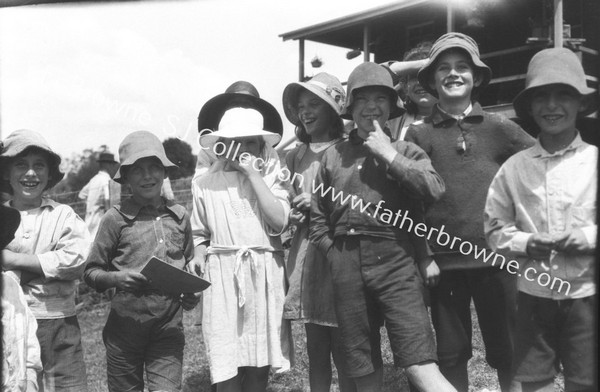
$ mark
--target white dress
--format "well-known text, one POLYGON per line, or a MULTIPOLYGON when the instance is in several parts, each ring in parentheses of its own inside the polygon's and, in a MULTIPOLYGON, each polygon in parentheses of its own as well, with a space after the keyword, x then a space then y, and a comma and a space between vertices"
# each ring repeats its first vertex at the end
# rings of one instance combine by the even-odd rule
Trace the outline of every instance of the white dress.
MULTIPOLYGON (((289 370, 293 349, 290 322, 283 319, 283 308, 286 292, 286 281, 280 235, 267 226, 259 210, 255 193, 244 175, 236 171, 223 171, 223 162, 219 161, 204 175, 194 180, 192 184, 193 202, 192 227, 195 245, 210 239, 204 278, 211 282, 211 286, 203 292, 203 306, 202 329, 209 360, 212 383, 217 383, 236 377, 239 367, 246 366, 261 367, 269 365, 277 371, 289 370)), ((287 184, 272 174, 263 178, 284 209, 285 217, 289 212, 289 203, 287 199, 287 184)))

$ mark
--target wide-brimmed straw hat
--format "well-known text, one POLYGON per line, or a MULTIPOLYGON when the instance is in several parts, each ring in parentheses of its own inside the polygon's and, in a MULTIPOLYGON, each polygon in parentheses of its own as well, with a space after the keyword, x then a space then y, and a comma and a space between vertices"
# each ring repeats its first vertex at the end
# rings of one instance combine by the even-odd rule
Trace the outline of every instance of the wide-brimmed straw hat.
POLYGON ((263 128, 272 132, 283 135, 283 122, 276 108, 268 102, 260 98, 258 90, 250 83, 246 81, 237 81, 228 87, 225 92, 214 97, 207 101, 201 109, 198 118, 198 131, 201 132, 206 129, 215 131, 218 127, 221 119, 226 110, 235 107, 251 108, 256 110, 261 113, 264 121, 263 128))
POLYGON ((316 75, 306 82, 294 82, 287 85, 284 90, 282 100, 285 114, 289 121, 296 126, 300 126, 301 122, 298 115, 298 102, 301 91, 307 90, 319 97, 324 101, 340 116, 346 100, 346 95, 343 87, 340 81, 334 76, 323 72, 316 75))
MULTIPOLYGON (((40 133, 30 130, 22 129, 12 132, 0 145, 0 173, 4 172, 6 164, 13 158, 19 155, 29 149, 36 149, 44 151, 49 156, 49 179, 45 189, 50 189, 63 179, 64 175, 59 168, 61 161, 61 157, 51 149, 48 143, 40 133)), ((7 192, 12 193, 12 188, 7 180, 0 178, 0 190, 7 192)))
POLYGON ((231 139, 258 136, 262 138, 268 146, 275 146, 281 139, 281 135, 264 129, 264 125, 263 117, 259 111, 253 109, 236 107, 229 109, 224 113, 218 126, 217 131, 201 135, 199 141, 202 148, 211 148, 220 138, 231 139))
POLYGON ((421 69, 418 74, 418 80, 422 87, 431 94, 437 97, 438 95, 436 89, 431 87, 430 83, 436 62, 440 55, 444 52, 450 49, 460 49, 467 53, 471 60, 474 66, 481 76, 482 80, 480 84, 477 88, 481 88, 487 85, 491 79, 492 73, 490 68, 481 60, 478 46, 474 39, 467 35, 456 32, 451 32, 443 35, 434 42, 429 54, 429 61, 421 69))
POLYGON ((343 111, 341 117, 345 119, 352 120, 352 113, 351 113, 355 90, 366 87, 381 87, 389 92, 391 106, 389 119, 401 116, 405 111, 402 101, 394 88, 392 78, 387 70, 380 65, 372 62, 363 62, 354 69, 348 78, 347 91, 347 100, 343 111))
POLYGON ((155 157, 159 159, 167 171, 179 167, 167 158, 163 145, 157 136, 147 131, 135 131, 126 136, 119 146, 119 153, 120 165, 116 173, 113 178, 114 181, 123 184, 124 180, 122 170, 126 167, 132 165, 139 159, 150 157, 155 157))
MULTIPOLYGON (((585 73, 581 63, 577 55, 567 48, 552 48, 545 49, 535 54, 530 61, 527 72, 525 84, 525 89, 520 92, 514 99, 513 104, 517 116, 524 119, 530 119, 529 109, 531 94, 534 89, 542 86, 556 84, 561 84, 569 86, 575 89, 581 96, 590 97, 596 90, 587 86, 585 73)), ((593 113, 597 108, 594 102, 590 99, 586 108, 578 115, 583 116, 593 113)))

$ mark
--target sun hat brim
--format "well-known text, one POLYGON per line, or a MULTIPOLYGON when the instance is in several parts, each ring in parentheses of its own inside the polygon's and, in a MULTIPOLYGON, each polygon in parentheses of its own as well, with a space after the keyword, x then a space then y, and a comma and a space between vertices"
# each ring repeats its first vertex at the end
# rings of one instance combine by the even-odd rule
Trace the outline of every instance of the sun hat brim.
POLYGON ((133 165, 137 160, 150 157, 155 157, 160 160, 166 171, 168 172, 169 170, 178 168, 178 166, 172 162, 165 156, 161 156, 153 150, 143 150, 133 154, 124 161, 120 165, 118 169, 113 177, 113 180, 121 184, 123 184, 125 180, 123 176, 122 170, 127 167, 133 165))
POLYGON ((313 83, 299 82, 294 82, 287 85, 284 90, 282 99, 283 103, 284 112, 288 120, 293 124, 300 127, 301 123, 298 115, 298 111, 296 107, 301 93, 304 89, 314 94, 324 101, 334 110, 336 114, 340 115, 341 111, 339 106, 333 99, 324 89, 319 87, 313 83))
POLYGON ((434 66, 441 55, 451 49, 459 49, 465 52, 470 58, 474 66, 482 78, 481 83, 474 89, 479 89, 489 84, 492 76, 491 70, 480 58, 479 50, 475 41, 469 36, 459 33, 448 33, 440 37, 432 46, 427 63, 420 69, 417 75, 417 79, 423 88, 432 95, 439 98, 436 89, 430 86, 434 66))
POLYGON ((283 123, 280 115, 276 108, 268 102, 262 99, 249 94, 233 93, 222 93, 208 100, 201 108, 198 118, 198 131, 201 132, 206 129, 212 130, 216 130, 224 113, 233 106, 237 106, 255 109, 263 115, 264 123, 264 128, 274 133, 281 135, 283 134, 283 123), (245 104, 236 104, 236 100, 244 99, 245 104))
POLYGON ((228 128, 230 129, 220 130, 214 132, 201 135, 199 141, 202 149, 212 149, 217 142, 221 139, 234 139, 238 138, 261 137, 268 146, 274 147, 281 139, 281 135, 269 131, 258 129, 250 130, 242 128, 228 128))

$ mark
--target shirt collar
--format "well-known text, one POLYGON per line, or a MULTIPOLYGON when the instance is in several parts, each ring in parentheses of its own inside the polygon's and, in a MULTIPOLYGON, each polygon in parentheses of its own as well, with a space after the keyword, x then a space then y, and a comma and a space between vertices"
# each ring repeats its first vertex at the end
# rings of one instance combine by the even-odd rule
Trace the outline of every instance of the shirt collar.
POLYGON ((177 204, 170 200, 167 200, 163 198, 163 202, 160 207, 156 208, 140 204, 132 198, 124 200, 120 205, 114 207, 125 217, 130 220, 134 220, 138 215, 143 208, 147 208, 149 210, 156 210, 160 213, 164 212, 168 212, 177 218, 178 221, 181 221, 185 215, 185 209, 181 206, 177 204))
POLYGON ((475 102, 470 104, 468 108, 464 111, 462 116, 458 116, 452 115, 443 110, 437 103, 434 107, 430 118, 434 125, 438 125, 441 123, 448 121, 457 121, 461 119, 468 122, 479 121, 483 118, 484 112, 481 106, 478 102, 475 102))
MULTIPOLYGON (((51 199, 47 197, 42 197, 42 199, 41 204, 39 208, 41 209, 46 208, 55 209, 58 204, 58 203, 51 199)), ((13 208, 12 206, 12 202, 13 201, 9 200, 4 203, 4 205, 13 208)))
POLYGON ((566 147, 553 153, 550 153, 542 147, 539 137, 537 138, 535 143, 531 148, 531 153, 534 158, 546 158, 560 156, 564 155, 568 151, 575 150, 581 147, 585 146, 586 143, 582 140, 580 135, 578 131, 576 135, 572 142, 566 147))

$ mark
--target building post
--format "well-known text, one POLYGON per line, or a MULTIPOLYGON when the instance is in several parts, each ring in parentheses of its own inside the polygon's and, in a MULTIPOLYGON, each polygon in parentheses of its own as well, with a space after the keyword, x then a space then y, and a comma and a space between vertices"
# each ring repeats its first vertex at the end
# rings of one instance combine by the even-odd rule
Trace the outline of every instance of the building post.
POLYGON ((304 67, 305 53, 305 43, 303 38, 299 40, 299 80, 301 83, 304 79, 305 71, 304 67))
POLYGON ((365 24, 363 30, 363 51, 364 57, 363 61, 367 63, 370 59, 369 43, 370 39, 370 29, 368 24, 365 24))
POLYGON ((563 4, 562 0, 554 0, 554 48, 563 48, 563 4))

